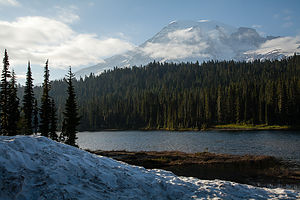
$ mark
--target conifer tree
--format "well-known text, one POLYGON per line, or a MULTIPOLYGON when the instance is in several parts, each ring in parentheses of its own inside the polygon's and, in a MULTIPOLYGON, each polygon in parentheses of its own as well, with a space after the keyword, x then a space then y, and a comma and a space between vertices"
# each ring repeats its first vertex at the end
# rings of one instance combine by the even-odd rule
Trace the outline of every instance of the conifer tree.
POLYGON ((205 93, 205 101, 204 105, 205 111, 204 110, 205 114, 205 118, 206 126, 210 124, 211 116, 210 105, 210 101, 207 90, 205 93))
POLYGON ((44 73, 44 81, 42 86, 43 88, 43 93, 41 99, 40 119, 40 131, 42 136, 49 137, 50 121, 51 103, 49 95, 50 87, 49 78, 48 59, 45 64, 44 73))
POLYGON ((65 80, 68 86, 67 90, 68 96, 66 100, 64 114, 63 112, 64 117, 63 121, 64 121, 62 132, 62 138, 64 135, 65 139, 65 143, 73 146, 77 146, 76 143, 76 138, 77 140, 76 133, 78 132, 77 127, 79 124, 80 118, 78 114, 78 109, 76 99, 76 95, 74 89, 73 83, 72 82, 74 78, 74 74, 72 72, 70 66, 68 74, 65 80))
POLYGON ((237 95, 235 101, 235 121, 238 125, 240 122, 241 116, 241 112, 240 101, 239 92, 236 92, 237 95))
POLYGON ((28 67, 26 77, 26 81, 24 90, 23 105, 24 116, 26 125, 25 132, 26 135, 30 135, 33 133, 32 124, 33 115, 34 105, 34 98, 32 73, 31 74, 30 62, 28 62, 28 67))
POLYGON ((9 63, 7 51, 6 49, 5 52, 3 60, 3 68, 1 76, 1 82, 0 89, 1 87, 0 96, 0 116, 1 134, 4 135, 8 135, 9 123, 9 115, 8 117, 9 109, 9 105, 8 101, 9 93, 9 79, 11 76, 9 69, 9 63))
POLYGON ((33 113, 34 117, 34 133, 37 134, 38 130, 39 121, 38 116, 38 106, 37 101, 35 98, 34 105, 34 109, 33 113))
POLYGON ((49 137, 53 140, 58 141, 58 136, 56 132, 57 130, 57 117, 56 112, 55 103, 54 99, 51 100, 51 104, 50 121, 50 133, 49 137))
POLYGON ((225 123, 223 121, 223 106, 222 108, 223 104, 223 97, 221 89, 221 86, 218 87, 217 98, 217 119, 219 124, 225 123))
POLYGON ((9 88, 8 105, 8 135, 17 135, 17 127, 18 121, 20 117, 19 104, 19 99, 17 96, 17 91, 16 80, 14 71, 12 71, 12 74, 11 79, 9 83, 9 88))

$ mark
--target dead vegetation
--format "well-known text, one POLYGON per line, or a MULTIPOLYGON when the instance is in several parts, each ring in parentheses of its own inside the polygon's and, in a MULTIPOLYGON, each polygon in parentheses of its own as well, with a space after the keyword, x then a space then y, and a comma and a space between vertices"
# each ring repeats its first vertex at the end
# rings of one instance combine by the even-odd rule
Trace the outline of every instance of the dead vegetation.
POLYGON ((237 155, 222 154, 218 154, 206 152, 196 153, 187 153, 175 151, 168 151, 156 152, 152 151, 148 152, 107 151, 106 151, 91 151, 89 152, 108 157, 131 164, 141 166, 150 169, 158 168, 170 171, 177 175, 186 176, 190 176, 202 179, 217 179, 233 181, 240 183, 250 184, 260 186, 278 187, 277 186, 295 189, 300 189, 300 172, 299 168, 283 162, 271 156, 263 156, 245 155, 241 156, 237 155))

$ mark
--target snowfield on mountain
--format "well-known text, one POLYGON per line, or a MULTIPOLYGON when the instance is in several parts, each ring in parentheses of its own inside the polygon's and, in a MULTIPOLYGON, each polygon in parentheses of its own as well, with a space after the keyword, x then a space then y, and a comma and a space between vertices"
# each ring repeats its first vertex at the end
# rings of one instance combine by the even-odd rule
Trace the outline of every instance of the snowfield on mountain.
POLYGON ((170 172, 162 170, 148 170, 144 168, 130 165, 105 157, 98 156, 68 145, 58 143, 44 137, 38 136, 0 136, 0 199, 7 200, 12 199, 27 200, 44 199, 127 199, 300 199, 300 192, 278 188, 274 189, 261 188, 227 181, 215 180, 201 180, 189 177, 179 177, 170 172))

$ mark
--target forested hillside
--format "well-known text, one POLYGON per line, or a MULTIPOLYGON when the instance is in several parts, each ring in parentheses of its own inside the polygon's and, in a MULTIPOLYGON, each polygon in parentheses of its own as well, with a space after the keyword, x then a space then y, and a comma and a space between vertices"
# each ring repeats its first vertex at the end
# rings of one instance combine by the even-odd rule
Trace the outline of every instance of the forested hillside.
MULTIPOLYGON (((242 62, 226 61, 220 62, 212 61, 201 64, 197 63, 183 63, 179 64, 154 62, 142 67, 136 67, 120 69, 116 68, 111 71, 107 71, 99 76, 89 76, 74 82, 81 118, 80 130, 123 129, 176 129, 189 128, 200 129, 219 124, 239 123, 254 124, 273 124, 294 126, 300 124, 300 57, 296 55, 285 60, 277 61, 267 61, 242 62)), ((51 85, 51 91, 58 107, 59 119, 61 125, 62 112, 66 96, 66 84, 62 81, 54 81, 51 85)), ((35 87, 35 93, 39 100, 41 88, 35 87)))

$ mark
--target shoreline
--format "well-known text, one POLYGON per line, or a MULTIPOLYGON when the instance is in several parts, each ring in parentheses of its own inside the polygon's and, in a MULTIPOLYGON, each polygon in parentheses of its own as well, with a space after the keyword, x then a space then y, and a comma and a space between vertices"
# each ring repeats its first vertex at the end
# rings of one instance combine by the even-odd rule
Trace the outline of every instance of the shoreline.
POLYGON ((141 151, 137 152, 121 151, 107 151, 95 150, 97 151, 85 150, 94 154, 108 157, 133 165, 141 166, 150 169, 162 169, 170 171, 177 175, 182 176, 195 177, 201 179, 207 179, 211 180, 218 179, 237 182, 237 183, 248 184, 262 187, 280 187, 300 190, 300 165, 295 166, 290 163, 271 156, 253 155, 241 155, 219 154, 207 152, 191 153, 187 153, 176 151, 141 151))
POLYGON ((127 129, 110 129, 90 130, 84 130, 79 132, 84 132, 86 131, 91 132, 112 131, 180 131, 178 132, 185 131, 192 131, 196 132, 207 131, 299 131, 300 127, 291 127, 287 125, 259 125, 239 124, 227 124, 223 125, 215 125, 211 127, 208 127, 204 129, 192 128, 147 128, 127 129))

